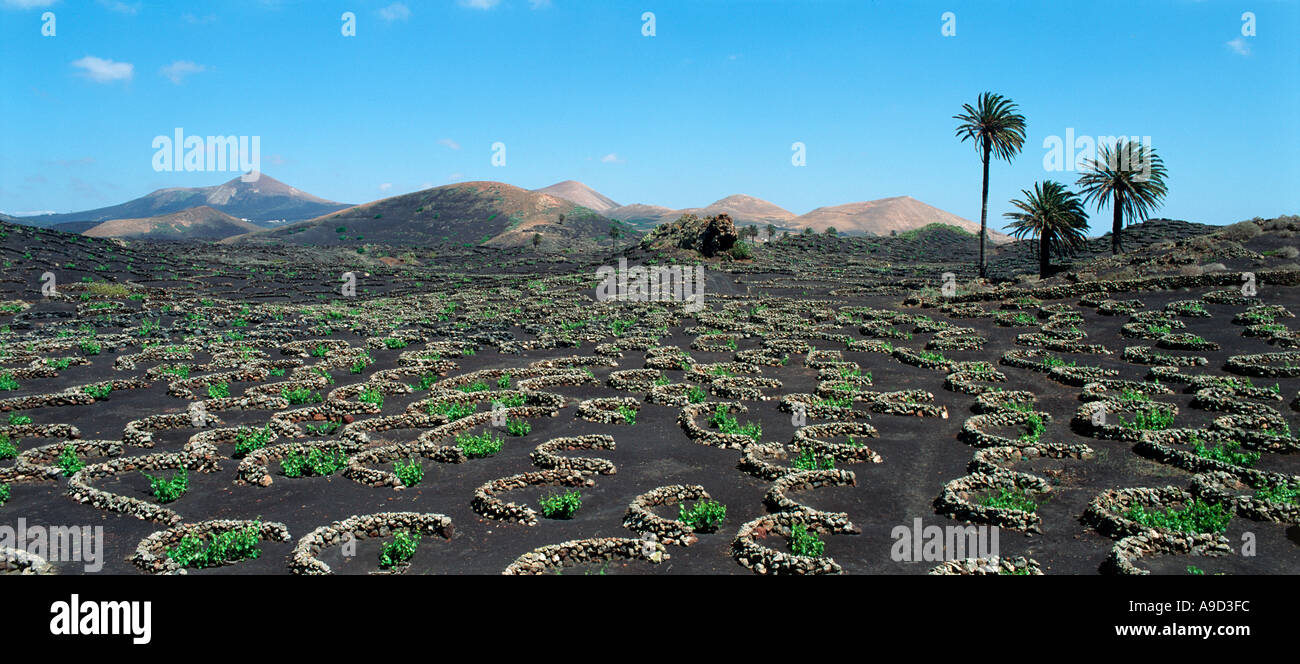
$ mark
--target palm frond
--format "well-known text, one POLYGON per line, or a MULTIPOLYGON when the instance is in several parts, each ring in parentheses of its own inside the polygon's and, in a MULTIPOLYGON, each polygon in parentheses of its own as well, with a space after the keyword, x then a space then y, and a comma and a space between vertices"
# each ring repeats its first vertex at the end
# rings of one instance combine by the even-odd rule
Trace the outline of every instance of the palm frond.
POLYGON ((973 139, 976 149, 982 153, 986 147, 992 155, 1008 162, 1022 150, 1025 138, 1025 118, 1017 112, 1018 108, 1015 103, 997 93, 985 92, 978 97, 976 105, 962 104, 962 113, 952 117, 960 122, 956 130, 956 135, 962 142, 973 139))

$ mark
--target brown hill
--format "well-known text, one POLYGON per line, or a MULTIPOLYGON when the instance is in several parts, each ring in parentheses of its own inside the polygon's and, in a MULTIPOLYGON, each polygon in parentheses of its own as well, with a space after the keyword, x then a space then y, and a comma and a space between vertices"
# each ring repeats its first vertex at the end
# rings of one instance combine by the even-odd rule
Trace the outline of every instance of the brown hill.
POLYGON ((605 216, 625 222, 641 230, 649 230, 661 224, 671 222, 682 216, 678 211, 667 207, 647 204, 631 204, 610 209, 603 212, 605 216))
MULTIPOLYGON (((979 233, 979 224, 921 202, 908 196, 901 196, 870 201, 818 208, 791 221, 789 225, 796 228, 810 228, 819 233, 832 226, 839 232, 883 236, 923 228, 932 224, 941 224, 955 226, 972 233, 979 233)), ((990 223, 988 231, 990 241, 999 244, 1011 241, 1010 236, 994 230, 994 224, 990 223)))
POLYGON ((159 189, 149 194, 115 206, 79 212, 17 218, 18 223, 47 227, 62 223, 75 222, 149 218, 201 206, 208 206, 230 215, 253 221, 304 220, 347 207, 346 204, 329 201, 302 191, 262 173, 256 180, 246 182, 240 176, 221 184, 204 187, 179 187, 159 189))
POLYGON ((765 200, 742 194, 735 194, 719 200, 705 207, 676 210, 658 205, 636 204, 616 207, 602 212, 605 216, 623 221, 642 230, 648 230, 661 224, 675 221, 686 214, 704 218, 725 214, 737 225, 753 225, 764 226, 772 224, 783 229, 796 217, 793 213, 765 200))
POLYGON ((146 218, 118 219, 102 222, 81 233, 89 237, 155 240, 218 240, 259 230, 258 226, 227 214, 208 206, 199 206, 175 212, 146 218))
POLYGON ((493 181, 477 181, 448 185, 400 195, 356 206, 314 219, 232 238, 232 242, 313 244, 318 245, 355 245, 375 243, 399 246, 428 246, 447 245, 505 247, 531 246, 534 234, 541 235, 541 249, 592 247, 617 243, 611 236, 611 226, 621 226, 594 211, 560 198, 493 181))
POLYGON ((677 211, 681 214, 691 214, 701 217, 710 217, 726 213, 736 224, 745 225, 749 224, 760 225, 772 224, 779 226, 787 224, 796 217, 793 213, 765 200, 742 194, 735 194, 717 201, 703 208, 694 208, 677 211))
POLYGON ((619 204, 583 183, 572 180, 566 180, 534 191, 539 193, 552 195, 603 214, 610 209, 618 208, 619 204))

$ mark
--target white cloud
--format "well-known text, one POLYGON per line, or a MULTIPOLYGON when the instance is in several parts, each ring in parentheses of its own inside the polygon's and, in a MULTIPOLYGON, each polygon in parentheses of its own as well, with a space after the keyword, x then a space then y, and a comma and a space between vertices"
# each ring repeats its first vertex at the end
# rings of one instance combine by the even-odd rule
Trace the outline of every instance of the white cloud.
POLYGON ((19 9, 27 9, 48 7, 54 4, 55 0, 3 0, 4 7, 19 9))
POLYGON ((411 12, 405 3, 397 2, 379 10, 380 17, 386 21, 404 21, 410 18, 411 12))
POLYGON ((1227 46, 1236 53, 1240 55, 1249 55, 1251 51, 1250 47, 1244 37, 1239 36, 1236 39, 1226 42, 1227 46))
POLYGON ((464 175, 458 172, 452 174, 448 176, 447 181, 457 181, 463 179, 464 175))
POLYGON ((392 183, 383 183, 378 186, 380 191, 385 192, 389 191, 393 187, 392 183))
POLYGON ((137 14, 141 7, 140 3, 129 3, 118 0, 98 0, 98 3, 111 11, 124 14, 132 15, 137 14))
POLYGON ((548 8, 552 5, 551 0, 529 0, 530 7, 535 10, 548 8))
POLYGON ((82 69, 85 76, 96 82, 105 83, 120 80, 129 80, 133 77, 134 65, 130 63, 117 62, 92 56, 86 56, 72 63, 74 67, 82 69))
POLYGON ((602 157, 600 161, 603 163, 607 163, 618 164, 625 163, 625 160, 621 158, 615 153, 611 153, 602 157))
POLYGON ((453 150, 461 150, 461 145, 453 139, 447 138, 443 138, 438 141, 438 143, 447 147, 453 150))
POLYGON ((499 4, 500 0, 457 0, 461 7, 484 10, 492 9, 499 4))
POLYGON ((191 61, 183 61, 176 61, 160 70, 163 76, 169 79, 173 83, 179 85, 184 79, 188 75, 202 72, 208 70, 207 66, 197 64, 191 61))

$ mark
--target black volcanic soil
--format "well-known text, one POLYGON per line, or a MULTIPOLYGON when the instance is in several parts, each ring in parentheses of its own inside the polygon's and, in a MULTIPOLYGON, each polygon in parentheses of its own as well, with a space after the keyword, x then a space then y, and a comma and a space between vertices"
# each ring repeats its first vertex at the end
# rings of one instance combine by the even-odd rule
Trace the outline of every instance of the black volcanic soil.
MULTIPOLYGON (((584 319, 588 332, 606 323, 601 316, 653 316, 647 308, 620 309, 591 301, 597 258, 541 256, 525 250, 471 250, 386 262, 346 250, 122 244, 5 225, 0 299, 30 304, 30 309, 0 314, 3 373, 28 366, 11 355, 30 349, 38 359, 77 356, 79 351, 44 349, 64 338, 110 337, 157 318, 162 331, 44 378, 24 378, 0 399, 52 393, 102 380, 144 377, 153 360, 129 370, 114 369, 114 358, 140 352, 142 341, 205 345, 235 333, 254 340, 275 321, 256 314, 274 304, 290 324, 281 342, 329 338, 361 349, 390 324, 441 341, 474 341, 477 353, 457 358, 448 378, 488 368, 517 367, 574 355, 592 357, 597 344, 618 340, 609 330, 571 345, 504 354, 480 335, 504 330, 510 340, 559 339, 561 323, 584 319), (319 313, 333 302, 345 311, 328 336, 312 331, 319 313), (53 271, 68 299, 41 298, 39 288, 43 272, 53 271), (76 312, 78 303, 123 303, 116 318, 76 312), (356 299, 339 297, 336 274, 361 273, 356 299), (461 306, 445 316, 432 303, 438 295, 461 306), (131 291, 92 290, 87 281, 128 285, 131 291), (190 312, 200 312, 201 329, 182 327, 190 312), (359 310, 372 301, 392 307, 359 310)), ((671 558, 661 564, 619 560, 564 568, 563 574, 749 574, 729 554, 738 526, 769 512, 762 499, 772 483, 737 469, 742 452, 692 442, 676 421, 681 408, 644 402, 645 391, 615 391, 605 382, 611 372, 645 367, 646 351, 625 349, 615 367, 591 366, 598 384, 544 388, 568 401, 556 417, 529 418, 530 434, 509 438, 497 455, 460 464, 424 463, 424 481, 403 491, 366 486, 342 476, 288 479, 273 463, 271 487, 237 486, 230 445, 218 473, 191 473, 191 490, 170 506, 189 524, 211 519, 259 519, 285 523, 294 541, 261 543, 261 557, 197 574, 282 574, 293 543, 313 529, 351 516, 386 511, 437 512, 456 524, 453 540, 425 537, 406 574, 499 573, 520 556, 538 547, 586 537, 637 537, 621 523, 630 501, 648 490, 671 484, 700 484, 729 509, 723 527, 690 547, 668 546, 671 558), (582 490, 582 508, 571 518, 529 526, 484 518, 470 508, 474 488, 496 479, 534 470, 528 454, 551 438, 597 433, 615 436, 617 449, 565 452, 611 460, 618 470, 582 490), (597 424, 574 416, 581 399, 628 396, 643 402, 635 424, 597 424)), ((863 441, 884 458, 881 464, 839 464, 856 473, 856 485, 792 492, 791 497, 816 510, 847 513, 862 533, 824 536, 827 553, 849 573, 924 574, 934 563, 894 561, 890 555, 895 527, 960 525, 935 511, 933 503, 945 484, 966 474, 974 449, 957 437, 976 397, 944 389, 945 372, 914 367, 885 354, 845 350, 845 345, 780 324, 766 331, 770 339, 806 339, 818 350, 834 350, 872 374, 874 392, 930 391, 950 415, 945 418, 874 414, 869 421, 880 435, 863 441)), ((870 295, 864 291, 949 270, 971 273, 958 238, 885 239, 800 237, 756 263, 708 266, 707 302, 711 313, 760 306, 776 307, 810 324, 828 322, 815 310, 867 307, 917 314, 975 330, 986 342, 981 350, 941 351, 948 359, 997 361, 1029 328, 997 326, 992 318, 958 318, 901 304, 915 289, 870 295), (830 250, 846 243, 886 255, 859 262, 830 250)), ((1053 414, 1043 441, 1091 445, 1096 458, 1028 461, 1010 469, 1054 477, 1053 492, 1040 505, 1043 533, 1030 535, 1006 529, 1000 532, 1001 554, 1034 558, 1048 574, 1097 574, 1115 543, 1079 521, 1089 501, 1108 488, 1188 486, 1193 474, 1134 454, 1132 443, 1086 438, 1069 427, 1081 390, 1034 371, 999 365, 1009 389, 1035 392, 1039 409, 1053 414)), ((106 573, 139 574, 129 560, 138 543, 163 525, 77 503, 66 495, 67 480, 10 482, 12 497, 0 509, 0 524, 103 525, 106 538, 106 573)), ((1256 557, 1151 556, 1138 564, 1154 574, 1188 574, 1187 567, 1232 574, 1279 574, 1300 572, 1300 538, 1288 535, 1296 526, 1237 518, 1224 533, 1236 549, 1248 531, 1258 540, 1256 557)), ((95 404, 15 410, 38 424, 71 423, 86 440, 120 440, 127 422, 155 414, 184 412, 190 402, 168 395, 166 381, 153 380, 147 389, 118 390, 95 404)), ((762 441, 789 443, 797 428, 779 407, 781 394, 813 393, 819 381, 803 354, 791 353, 786 366, 762 366, 762 377, 780 379, 782 388, 762 390, 771 400, 744 400, 750 411, 737 418, 762 424, 762 441)), ((1220 344, 1220 350, 1188 353, 1208 357, 1209 365, 1184 372, 1222 375, 1229 356, 1282 350, 1230 323, 1247 305, 1206 304, 1210 318, 1181 318, 1188 331, 1220 344)), ((1072 298, 1060 300, 1082 314, 1087 343, 1104 344, 1113 355, 1052 353, 1083 365, 1118 369, 1122 379, 1143 380, 1149 368, 1122 360, 1123 347, 1154 343, 1119 335, 1128 315, 1106 316, 1072 298)), ((697 362, 725 362, 764 343, 757 335, 739 339, 734 352, 689 349, 710 324, 686 315, 664 330, 639 329, 661 345, 680 347, 697 362)), ((320 555, 339 574, 375 573, 381 539, 362 539, 350 560, 334 547, 320 555)), ((374 361, 359 374, 333 370, 334 389, 397 366, 399 354, 424 347, 419 341, 404 349, 370 348, 374 361)), ((1157 399, 1179 406, 1175 427, 1206 427, 1218 414, 1191 407, 1191 391, 1176 385, 1177 394, 1157 399)), ((97 488, 149 501, 149 483, 137 472, 96 480, 97 488)), ((1170 301, 1195 299, 1214 288, 1117 294, 1157 311, 1170 301)), ((1300 378, 1254 379, 1257 385, 1277 384, 1285 401, 1267 402, 1300 432, 1291 401, 1300 390, 1300 378)), ((126 448, 126 456, 180 451, 196 428, 157 432, 153 449, 126 448)), ((1255 302, 1300 310, 1300 288, 1261 286, 1255 302)), ((262 426, 274 410, 222 411, 223 426, 262 426)), ((1300 475, 1297 455, 1265 453, 1257 468, 1300 475)), ((423 429, 372 433, 373 444, 413 442, 423 429)), ((383 415, 399 414, 423 393, 386 395, 383 415)), ((534 506, 547 488, 529 486, 504 497, 534 506)), ((857 324, 831 323, 819 332, 865 339, 857 324)), ((918 333, 893 345, 921 351, 934 334, 918 333)), ((18 450, 60 441, 23 436, 18 450)), ((673 383, 692 380, 681 369, 662 372, 673 383)), ((285 359, 275 343, 262 349, 270 360, 285 359)), ((57 563, 59 573, 80 573, 80 563, 57 563)), ((763 544, 786 551, 785 542, 769 534, 763 544)), ((204 365, 213 355, 201 349, 192 362, 204 365)), ((232 397, 252 384, 232 383, 232 397)), ((0 460, 0 477, 15 462, 0 460)), ((658 512, 672 519, 676 506, 658 512)))

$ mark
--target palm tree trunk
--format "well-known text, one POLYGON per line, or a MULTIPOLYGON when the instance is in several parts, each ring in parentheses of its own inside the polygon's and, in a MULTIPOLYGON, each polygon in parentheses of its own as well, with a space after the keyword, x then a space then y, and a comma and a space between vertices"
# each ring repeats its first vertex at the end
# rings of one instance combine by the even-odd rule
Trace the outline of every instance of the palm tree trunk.
POLYGON ((1122 250, 1121 236, 1122 226, 1122 190, 1116 189, 1115 191, 1113 205, 1112 250, 1113 255, 1118 255, 1122 250))
POLYGON ((979 243, 979 276, 982 278, 986 276, 985 245, 986 247, 987 205, 989 182, 989 162, 991 146, 986 139, 983 146, 983 169, 982 202, 980 224, 981 229, 979 243))
POLYGON ((1050 238, 1041 235, 1038 239, 1039 249, 1040 278, 1046 278, 1049 268, 1049 254, 1050 238))

